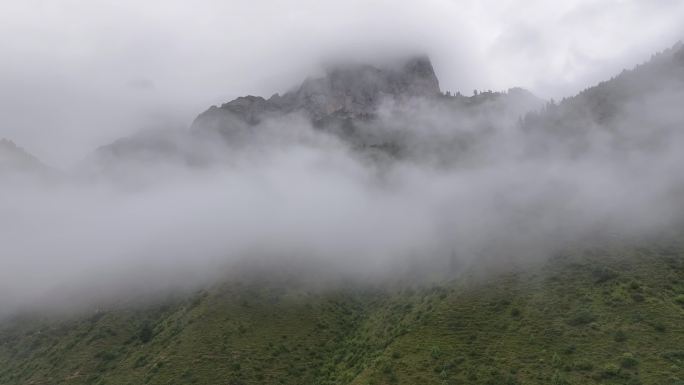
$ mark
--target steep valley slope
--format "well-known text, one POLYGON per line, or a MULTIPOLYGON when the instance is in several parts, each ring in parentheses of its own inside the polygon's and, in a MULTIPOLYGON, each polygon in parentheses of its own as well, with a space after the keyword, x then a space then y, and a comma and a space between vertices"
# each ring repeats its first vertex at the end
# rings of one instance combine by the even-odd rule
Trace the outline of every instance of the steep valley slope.
POLYGON ((170 298, 157 304, 130 308, 105 308, 58 320, 26 315, 5 323, 0 330, 0 383, 7 384, 210 384, 673 384, 681 384, 684 379, 684 248, 681 242, 657 241, 634 245, 598 246, 560 254, 546 263, 494 276, 465 275, 457 279, 402 285, 380 283, 330 289, 311 288, 297 283, 297 276, 286 280, 234 281, 204 289, 190 296, 170 298))

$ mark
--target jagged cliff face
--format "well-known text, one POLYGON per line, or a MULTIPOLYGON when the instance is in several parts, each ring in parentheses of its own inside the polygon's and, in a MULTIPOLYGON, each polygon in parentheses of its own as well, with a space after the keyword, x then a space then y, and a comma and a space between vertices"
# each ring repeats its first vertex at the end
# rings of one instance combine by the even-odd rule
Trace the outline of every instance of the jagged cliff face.
POLYGON ((370 66, 361 66, 348 68, 342 67, 332 69, 325 78, 308 80, 292 95, 286 95, 278 101, 282 100, 288 103, 291 97, 293 107, 305 110, 311 114, 315 119, 319 119, 327 115, 334 114, 352 118, 360 118, 372 115, 383 98, 399 99, 413 97, 434 98, 441 95, 438 81, 428 57, 417 57, 407 61, 398 69, 380 69, 370 66))
POLYGON ((449 162, 453 161, 492 131, 507 126, 513 126, 519 117, 529 111, 541 107, 542 101, 527 91, 513 88, 507 92, 484 92, 472 97, 444 94, 440 91, 439 82, 429 58, 417 55, 393 67, 379 68, 368 65, 349 65, 330 68, 324 77, 306 79, 300 87, 283 95, 276 94, 268 99, 254 96, 241 97, 217 107, 213 106, 194 121, 192 131, 198 134, 219 134, 228 144, 241 146, 255 137, 255 132, 264 133, 263 123, 268 122, 288 131, 286 115, 300 115, 314 128, 337 137, 355 149, 394 158, 409 156, 425 158, 437 154, 446 155, 449 162), (445 135, 454 140, 444 141, 445 135), (453 149, 454 142, 460 143, 453 149))
MULTIPOLYGON (((493 126, 514 125, 519 116, 541 106, 541 101, 523 89, 513 89, 503 93, 487 92, 472 97, 444 95, 440 90, 439 82, 429 58, 425 56, 415 56, 392 66, 379 68, 369 65, 339 65, 329 68, 323 77, 306 79, 300 86, 282 95, 276 94, 267 99, 259 96, 240 97, 219 107, 213 106, 197 117, 188 133, 170 132, 149 132, 122 139, 98 150, 98 154, 117 159, 138 160, 173 159, 192 164, 204 164, 211 161, 209 153, 220 144, 234 150, 274 135, 274 125, 276 135, 312 127, 322 133, 331 134, 356 150, 378 152, 395 157, 407 154, 408 145, 406 141, 417 134, 422 135, 437 126, 445 130, 452 130, 457 136, 461 130, 470 134, 476 131, 485 132, 493 126)), ((412 151, 433 150, 417 146, 412 151)), ((224 147, 217 152, 227 151, 224 147)))
POLYGON ((390 98, 395 100, 416 97, 434 98, 441 95, 439 84, 431 63, 427 57, 421 56, 407 60, 397 69, 380 69, 369 65, 341 66, 331 68, 323 78, 308 79, 297 89, 281 96, 277 94, 268 99, 253 96, 241 97, 219 107, 213 107, 198 117, 192 126, 229 129, 231 118, 253 125, 265 117, 286 113, 299 112, 305 113, 315 122, 320 122, 330 117, 357 119, 367 118, 373 115, 379 104, 384 98, 390 98))

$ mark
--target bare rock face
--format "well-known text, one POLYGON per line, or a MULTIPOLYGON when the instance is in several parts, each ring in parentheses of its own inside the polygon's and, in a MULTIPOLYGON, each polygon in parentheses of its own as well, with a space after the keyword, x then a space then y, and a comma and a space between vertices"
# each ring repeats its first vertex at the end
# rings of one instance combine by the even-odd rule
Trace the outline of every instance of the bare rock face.
POLYGON ((428 57, 417 57, 407 61, 398 69, 380 69, 370 66, 342 67, 331 69, 325 78, 307 80, 296 93, 296 107, 309 111, 315 119, 330 114, 339 113, 349 117, 360 117, 372 114, 383 96, 397 99, 409 97, 424 97, 431 98, 440 95, 440 91, 438 81, 428 57))
POLYGON ((253 96, 241 97, 217 107, 213 107, 200 115, 192 126, 224 131, 243 124, 254 125, 266 117, 295 112, 302 112, 308 115, 315 124, 331 119, 364 119, 372 116, 381 100, 385 98, 401 99, 415 97, 435 98, 441 95, 439 83, 429 59, 425 56, 418 56, 409 59, 396 68, 379 68, 368 65, 351 65, 334 67, 328 70, 325 77, 308 79, 297 89, 281 96, 277 94, 268 99, 253 96))
POLYGON ((486 132, 491 129, 488 119, 483 117, 496 116, 496 121, 515 121, 521 115, 541 105, 541 101, 523 89, 514 89, 507 92, 483 92, 471 97, 441 93, 438 79, 427 56, 415 56, 383 67, 360 64, 337 65, 329 68, 322 77, 306 79, 300 86, 282 95, 276 94, 268 98, 253 96, 239 97, 220 106, 212 106, 196 118, 190 130, 147 132, 123 139, 97 149, 98 158, 110 160, 125 159, 147 162, 170 160, 192 165, 208 164, 223 156, 227 148, 234 149, 268 141, 273 130, 288 129, 308 121, 312 127, 338 138, 360 153, 395 158, 407 153, 407 139, 421 134, 421 127, 439 124, 448 129, 467 131, 458 122, 470 122, 472 132, 486 132), (423 121, 417 121, 413 113, 421 110, 423 121), (429 119, 441 116, 446 119, 440 123, 429 119), (381 103, 384 109, 379 113, 381 103))

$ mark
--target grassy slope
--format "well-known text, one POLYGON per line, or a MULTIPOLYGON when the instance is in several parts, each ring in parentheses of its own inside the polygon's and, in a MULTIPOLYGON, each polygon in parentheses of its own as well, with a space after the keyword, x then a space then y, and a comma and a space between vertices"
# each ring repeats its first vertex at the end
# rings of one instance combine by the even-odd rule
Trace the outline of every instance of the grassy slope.
POLYGON ((185 300, 172 300, 152 308, 101 312, 87 317, 61 321, 21 320, 0 328, 0 384, 172 384, 185 383, 212 384, 643 384, 682 384, 684 379, 684 252, 680 246, 596 249, 579 254, 559 257, 539 268, 466 283, 468 278, 428 286, 387 289, 365 289, 309 292, 293 285, 285 289, 263 284, 233 284, 212 288, 185 300))

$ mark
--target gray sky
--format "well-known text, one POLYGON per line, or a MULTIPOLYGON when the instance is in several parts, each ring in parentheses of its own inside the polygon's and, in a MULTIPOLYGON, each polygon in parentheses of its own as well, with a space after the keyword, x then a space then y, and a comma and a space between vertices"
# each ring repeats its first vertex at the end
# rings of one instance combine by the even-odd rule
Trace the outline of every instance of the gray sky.
POLYGON ((93 148, 145 127, 187 124, 206 107, 246 94, 268 95, 286 90, 317 70, 319 63, 334 57, 351 57, 372 61, 387 55, 427 52, 432 58, 443 90, 503 89, 523 85, 540 96, 562 98, 648 59, 652 53, 669 47, 684 36, 684 2, 676 0, 587 0, 547 1, 481 0, 365 1, 281 0, 181 1, 3 0, 0 6, 0 137, 9 137, 50 164, 65 167, 83 158, 93 148))

